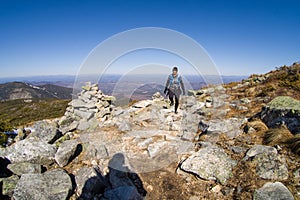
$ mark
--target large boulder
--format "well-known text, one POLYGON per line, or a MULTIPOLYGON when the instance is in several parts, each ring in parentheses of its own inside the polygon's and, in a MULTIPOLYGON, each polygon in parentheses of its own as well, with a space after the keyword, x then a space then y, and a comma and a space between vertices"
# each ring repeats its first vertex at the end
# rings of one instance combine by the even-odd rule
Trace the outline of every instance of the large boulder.
POLYGON ((276 183, 267 182, 262 188, 255 190, 253 197, 253 200, 290 200, 294 200, 294 198, 290 191, 280 182, 274 182, 276 183))
POLYGON ((59 130, 57 125, 55 122, 39 121, 34 123, 34 132, 33 132, 27 137, 30 138, 37 138, 38 140, 46 142, 52 144, 59 138, 63 135, 62 134, 59 130))
POLYGON ((72 190, 72 182, 70 177, 64 170, 60 169, 53 169, 55 170, 48 171, 43 174, 23 174, 20 179, 15 188, 13 198, 16 200, 26 200, 30 199, 49 200, 49 199, 62 200, 68 199, 69 196, 72 190))
POLYGON ((256 172, 258 176, 264 179, 275 180, 286 180, 288 177, 288 170, 285 159, 284 157, 278 154, 277 150, 273 147, 266 146, 260 145, 256 145, 250 149, 249 150, 246 154, 246 158, 248 157, 250 158, 254 156, 253 161, 256 165, 256 172))
POLYGON ((92 167, 83 167, 77 172, 75 176, 76 186, 76 194, 80 197, 84 199, 90 199, 97 194, 103 193, 105 188, 108 186, 108 183, 98 170, 92 167))
POLYGON ((284 123, 293 134, 300 133, 300 101, 297 100, 287 96, 279 96, 274 99, 264 107, 261 113, 261 117, 268 127, 276 127, 279 125, 284 123))
POLYGON ((22 162, 27 162, 39 164, 43 165, 45 164, 49 164, 53 163, 55 154, 57 149, 56 148, 56 147, 44 141, 40 141, 35 139, 30 138, 32 139, 26 139, 18 142, 13 145, 10 146, 5 149, 5 157, 10 161, 13 163, 22 162))
POLYGON ((216 180, 222 184, 225 184, 232 174, 232 168, 238 163, 231 159, 224 151, 224 150, 212 145, 209 145, 203 148, 202 148, 197 152, 194 153, 181 164, 180 168, 184 171, 192 173, 197 175, 201 178, 207 180, 216 180))
POLYGON ((10 164, 6 167, 15 174, 19 176, 21 176, 23 174, 27 174, 40 173, 42 172, 41 165, 39 164, 35 164, 26 162, 22 162, 20 163, 16 163, 10 164))
POLYGON ((60 145, 55 155, 55 160, 61 168, 67 165, 71 160, 74 156, 79 144, 77 140, 67 140, 60 144, 60 145))

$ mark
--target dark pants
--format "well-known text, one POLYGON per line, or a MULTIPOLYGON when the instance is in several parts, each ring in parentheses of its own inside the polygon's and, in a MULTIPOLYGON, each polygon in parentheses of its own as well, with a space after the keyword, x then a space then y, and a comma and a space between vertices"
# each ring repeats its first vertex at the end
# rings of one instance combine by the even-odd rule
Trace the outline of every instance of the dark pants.
POLYGON ((169 98, 171 102, 171 104, 174 104, 174 95, 175 97, 175 111, 176 113, 179 105, 179 101, 181 92, 180 90, 176 90, 174 91, 170 89, 169 92, 169 98))

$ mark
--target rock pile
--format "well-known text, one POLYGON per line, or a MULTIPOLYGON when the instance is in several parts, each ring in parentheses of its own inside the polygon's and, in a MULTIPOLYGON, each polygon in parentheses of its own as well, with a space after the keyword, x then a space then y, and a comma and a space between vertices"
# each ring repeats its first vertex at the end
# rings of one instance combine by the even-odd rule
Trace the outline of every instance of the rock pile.
POLYGON ((99 122, 103 122, 109 118, 114 107, 112 103, 116 99, 112 96, 104 95, 100 89, 99 91, 98 85, 87 82, 85 86, 82 87, 83 90, 80 92, 77 99, 73 99, 69 104, 69 107, 67 107, 66 112, 64 116, 59 123, 62 128, 62 132, 64 133, 74 129, 82 130, 93 129, 98 126, 99 122))
MULTIPOLYGON (((260 128, 244 116, 226 117, 226 113, 230 112, 234 109, 227 97, 224 87, 220 86, 197 91, 188 91, 193 96, 182 96, 179 113, 175 114, 173 109, 160 93, 155 93, 151 100, 143 100, 127 107, 117 107, 113 105, 114 97, 103 94, 95 84, 87 83, 77 98, 71 101, 64 116, 59 120, 58 124, 53 121, 45 121, 35 122, 34 131, 25 138, 4 149, 0 149, 0 181, 2 185, 2 194, 17 199, 96 199, 104 200, 111 199, 143 199, 147 193, 155 191, 169 192, 177 192, 173 188, 175 184, 168 184, 167 180, 160 180, 169 189, 162 191, 158 186, 147 183, 146 192, 141 178, 134 172, 149 172, 158 171, 173 164, 178 165, 177 170, 173 169, 161 173, 170 173, 176 171, 176 177, 186 183, 190 186, 204 187, 205 195, 195 189, 192 198, 200 198, 231 199, 245 194, 248 199, 264 199, 278 196, 285 199, 293 199, 297 194, 297 179, 300 183, 297 157, 289 157, 283 153, 288 150, 278 146, 273 147, 256 143, 259 131, 265 131, 269 128, 262 122, 260 128), (242 184, 240 180, 252 181, 246 179, 255 179, 254 185, 242 184), (194 176, 201 179, 196 181, 194 176), (291 185, 284 185, 278 181, 291 185), (246 166, 250 169, 241 169, 246 166), (245 170, 241 174, 239 170, 245 170)), ((277 124, 276 120, 281 116, 280 121, 284 121, 288 128, 295 128, 294 123, 299 115, 297 109, 283 106, 274 108, 274 102, 271 102, 261 116, 270 129, 277 124), (287 115, 277 115, 280 110, 287 115)), ((251 100, 243 98, 239 100, 243 105, 250 104, 251 100)), ((186 191, 179 191, 187 195, 186 191)), ((185 199, 181 195, 178 199, 185 199)))

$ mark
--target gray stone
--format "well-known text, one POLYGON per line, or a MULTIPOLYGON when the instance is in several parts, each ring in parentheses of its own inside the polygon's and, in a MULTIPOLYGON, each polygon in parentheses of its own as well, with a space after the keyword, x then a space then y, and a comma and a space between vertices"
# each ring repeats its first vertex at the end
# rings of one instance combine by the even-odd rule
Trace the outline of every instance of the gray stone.
POLYGON ((57 150, 55 146, 51 145, 46 142, 33 139, 26 139, 21 141, 20 141, 6 148, 6 153, 5 157, 13 163, 22 162, 27 162, 44 165, 45 164, 50 164, 54 162, 54 158, 56 151, 57 150))
POLYGON ((196 104, 191 107, 192 112, 194 113, 198 113, 205 107, 205 103, 201 102, 197 102, 196 104))
POLYGON ((181 137, 182 140, 189 141, 194 141, 197 134, 198 133, 192 132, 184 131, 182 136, 181 137))
POLYGON ((95 144, 85 143, 84 145, 83 143, 84 150, 85 148, 84 155, 84 159, 87 160, 97 160, 105 158, 109 157, 108 156, 108 152, 106 146, 103 144, 95 144))
POLYGON ((72 182, 69 176, 64 170, 60 169, 53 169, 55 170, 48 171, 43 174, 23 174, 20 179, 15 188, 13 196, 14 200, 25 200, 32 199, 47 200, 51 199, 60 200, 66 200, 69 196, 72 189, 72 182))
POLYGON ((99 111, 99 113, 97 113, 97 117, 102 118, 105 116, 110 114, 111 112, 111 111, 109 107, 105 108, 104 108, 99 111))
POLYGON ((127 120, 123 120, 119 125, 119 130, 122 132, 130 131, 131 129, 131 125, 129 121, 127 120))
POLYGON ((124 109, 123 109, 120 107, 116 107, 113 111, 113 116, 118 116, 124 113, 124 109))
POLYGON ((88 111, 74 110, 74 114, 78 116, 83 119, 87 120, 91 119, 94 115, 96 113, 88 111))
POLYGON ((243 131, 241 128, 242 124, 246 121, 245 120, 236 118, 228 118, 230 119, 220 120, 210 120, 209 123, 209 127, 207 131, 210 132, 218 132, 225 133, 228 138, 231 139, 232 139, 243 133, 243 131))
POLYGON ((101 99, 103 101, 107 101, 112 102, 116 101, 116 98, 113 96, 103 95, 101 99))
POLYGON ((76 194, 84 199, 92 199, 92 197, 96 195, 94 194, 98 194, 102 193, 107 186, 107 182, 101 174, 98 169, 96 169, 92 167, 83 167, 77 172, 75 176, 76 186, 76 194))
POLYGON ((99 121, 98 123, 97 119, 93 118, 87 121, 86 120, 82 120, 80 121, 78 126, 77 129, 82 131, 87 130, 94 130, 99 125, 99 121))
POLYGON ((86 103, 80 99, 74 99, 68 104, 75 108, 81 108, 85 107, 86 103))
POLYGON ((284 180, 288 179, 288 169, 285 160, 285 158, 273 152, 264 152, 264 153, 256 155, 253 161, 256 162, 256 172, 258 176, 264 179, 275 180, 284 180))
POLYGON ((223 149, 211 145, 200 149, 199 151, 194 153, 181 164, 180 168, 184 171, 195 174, 202 178, 206 180, 218 180, 223 186, 232 174, 232 168, 238 163, 233 160, 225 153, 223 149))
POLYGON ((280 182, 274 182, 276 183, 267 182, 262 188, 255 190, 253 197, 253 200, 294 200, 294 198, 290 191, 280 182))
POLYGON ((92 87, 91 82, 86 82, 86 85, 82 86, 82 89, 86 91, 90 91, 92 87))
POLYGON ((159 93, 161 92, 156 92, 156 93, 152 95, 152 99, 155 100, 162 100, 165 98, 159 93))
POLYGON ((19 182, 19 177, 15 175, 12 176, 7 178, 3 178, 2 181, 2 194, 4 195, 8 195, 6 196, 12 197, 14 189, 15 189, 15 185, 16 187, 18 180, 19 182))
POLYGON ((26 162, 20 162, 22 163, 17 163, 9 164, 7 167, 10 171, 17 175, 21 176, 22 174, 26 174, 41 173, 41 165, 39 164, 34 164, 26 162))
POLYGON ((152 102, 151 100, 142 100, 144 101, 140 101, 136 103, 131 107, 135 108, 144 108, 149 106, 153 103, 152 102))
POLYGON ((104 195, 104 198, 114 200, 120 199, 129 200, 143 200, 144 198, 138 193, 137 189, 133 186, 122 186, 117 188, 105 191, 104 195))
POLYGON ((187 96, 196 96, 196 91, 192 90, 188 90, 187 94, 189 95, 187 96))
POLYGON ((243 147, 237 146, 232 146, 234 147, 230 147, 230 148, 233 152, 237 154, 244 153, 249 149, 243 147))
POLYGON ((163 149, 167 146, 168 146, 169 142, 165 141, 158 141, 160 142, 153 143, 149 145, 147 149, 150 157, 152 158, 158 155, 162 150, 163 149))
POLYGON ((33 128, 36 129, 27 137, 30 138, 37 138, 38 140, 47 142, 51 144, 55 142, 56 140, 62 136, 62 134, 59 130, 56 123, 51 123, 44 121, 38 121, 37 123, 36 121, 33 128))
POLYGON ((79 124, 79 122, 77 121, 73 121, 71 124, 65 127, 63 127, 62 126, 61 131, 64 136, 67 132, 71 132, 75 130, 76 130, 79 124))
POLYGON ((61 168, 62 167, 66 166, 69 162, 74 156, 76 151, 79 144, 78 141, 74 140, 67 140, 60 144, 60 145, 55 155, 55 160, 58 164, 61 168))
POLYGON ((149 138, 148 138, 138 143, 137 146, 142 149, 147 149, 148 145, 152 143, 153 142, 153 138, 151 137, 149 138))
POLYGON ((297 100, 290 97, 284 96, 279 96, 274 99, 264 107, 262 112, 261 113, 261 119, 265 122, 268 127, 276 127, 281 124, 285 124, 292 133, 295 134, 300 133, 300 101, 297 100))
POLYGON ((250 149, 247 151, 246 156, 248 158, 254 157, 255 156, 259 154, 266 153, 272 153, 277 154, 277 150, 273 147, 262 145, 256 145, 254 146, 250 149))

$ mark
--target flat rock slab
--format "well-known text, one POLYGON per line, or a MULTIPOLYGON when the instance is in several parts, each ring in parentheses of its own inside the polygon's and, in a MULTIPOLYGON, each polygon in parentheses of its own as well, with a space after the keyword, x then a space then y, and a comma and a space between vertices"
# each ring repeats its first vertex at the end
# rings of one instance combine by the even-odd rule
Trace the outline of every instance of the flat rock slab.
POLYGON ((21 162, 23 163, 16 163, 10 164, 6 167, 15 174, 19 176, 21 176, 23 174, 32 174, 37 173, 37 174, 41 173, 42 169, 40 164, 34 164, 26 162, 21 162))
POLYGON ((34 132, 33 132, 27 137, 30 138, 36 138, 41 141, 47 142, 51 144, 53 144, 56 140, 62 136, 62 134, 59 130, 56 123, 52 122, 50 123, 46 121, 39 121, 34 123, 34 132))
POLYGON ((254 157, 252 161, 256 163, 256 172, 258 176, 264 179, 275 180, 284 180, 288 179, 288 170, 285 159, 284 157, 278 154, 277 150, 273 147, 261 145, 255 145, 255 146, 248 150, 244 159, 245 161, 249 158, 254 157))
POLYGON ((71 159, 75 154, 76 151, 79 144, 77 140, 68 140, 64 142, 59 146, 59 147, 55 155, 55 160, 61 168, 67 165, 71 159))
POLYGON ((13 163, 24 162, 29 162, 31 163, 44 165, 45 164, 50 164, 54 162, 54 157, 57 150, 56 147, 46 142, 33 139, 27 139, 14 143, 16 144, 10 146, 5 149, 5 157, 13 163))
POLYGON ((294 200, 294 198, 290 191, 280 182, 276 182, 274 183, 268 182, 270 183, 266 183, 262 188, 255 190, 253 197, 253 200, 290 200, 294 200))
POLYGON ((47 200, 52 199, 59 200, 63 200, 68 199, 70 193, 72 189, 72 184, 71 179, 65 171, 61 169, 53 169, 55 170, 48 171, 43 174, 23 174, 20 179, 15 188, 13 198, 16 200, 26 200, 30 199, 47 200))
POLYGON ((207 131, 210 132, 216 132, 225 133, 228 138, 231 139, 232 139, 243 133, 242 129, 241 128, 242 124, 246 121, 240 119, 234 118, 230 118, 225 120, 224 119, 220 120, 211 120, 209 123, 209 127, 207 131))
POLYGON ((232 174, 232 168, 238 163, 231 159, 224 151, 224 150, 219 148, 215 146, 207 146, 194 153, 181 164, 180 168, 184 171, 192 173, 197 175, 201 178, 208 180, 216 180, 220 182, 223 186, 232 174))

